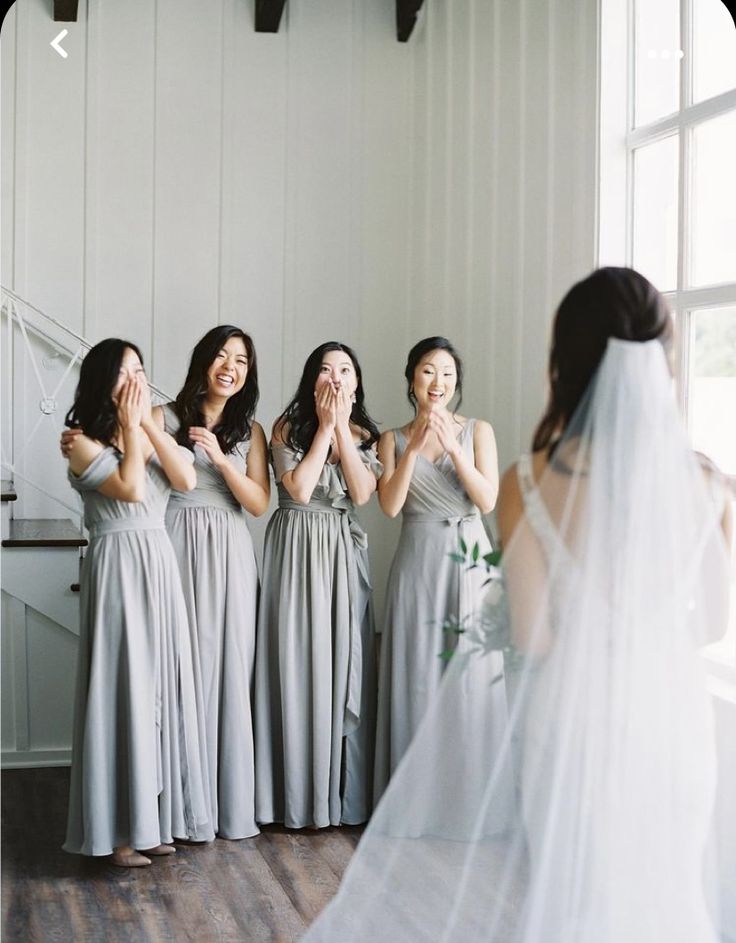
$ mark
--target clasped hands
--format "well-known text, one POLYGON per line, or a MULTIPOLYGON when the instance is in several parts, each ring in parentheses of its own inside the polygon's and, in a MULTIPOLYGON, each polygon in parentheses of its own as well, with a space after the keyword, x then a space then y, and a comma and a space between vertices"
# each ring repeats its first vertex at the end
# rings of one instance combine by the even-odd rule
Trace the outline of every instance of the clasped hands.
POLYGON ((419 453, 427 446, 432 434, 436 436, 443 450, 452 457, 459 453, 460 449, 454 420, 448 410, 430 407, 420 409, 412 424, 407 450, 419 453))

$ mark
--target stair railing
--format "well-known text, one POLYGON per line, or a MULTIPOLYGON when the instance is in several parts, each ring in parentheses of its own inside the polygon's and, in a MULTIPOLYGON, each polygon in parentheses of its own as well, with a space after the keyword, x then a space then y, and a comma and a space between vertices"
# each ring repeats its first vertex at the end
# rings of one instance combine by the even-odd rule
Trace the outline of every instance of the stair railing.
MULTIPOLYGON (((50 489, 49 481, 53 482, 53 471, 43 465, 44 477, 26 470, 26 460, 33 446, 39 447, 38 436, 41 429, 53 423, 53 440, 57 441, 63 426, 63 417, 73 394, 73 387, 68 383, 73 376, 75 387, 79 364, 92 345, 86 339, 9 288, 0 285, 0 290, 5 369, 2 381, 3 404, 3 427, 1 455, 2 477, 21 482, 74 515, 82 530, 82 513, 80 500, 73 506, 70 501, 72 494, 62 479, 63 464, 59 460, 56 491, 50 489), (25 432, 26 404, 17 403, 18 392, 17 369, 22 362, 24 370, 30 366, 30 375, 37 388, 34 395, 39 395, 38 414, 25 432), (67 362, 59 378, 49 376, 48 370, 59 357, 67 362), (69 403, 60 406, 58 400, 67 385, 69 403), (43 346, 49 348, 44 356, 43 346)), ((167 401, 171 398, 151 383, 152 398, 155 403, 167 401)))

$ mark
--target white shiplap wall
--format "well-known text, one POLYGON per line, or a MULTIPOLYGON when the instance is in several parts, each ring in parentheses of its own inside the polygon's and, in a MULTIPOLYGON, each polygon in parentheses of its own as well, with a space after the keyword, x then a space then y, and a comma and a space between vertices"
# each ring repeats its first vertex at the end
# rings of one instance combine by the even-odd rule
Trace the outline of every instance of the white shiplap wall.
MULTIPOLYGON (((544 396, 543 374, 549 319, 564 289, 595 264, 597 0, 429 0, 408 45, 395 41, 394 0, 290 0, 278 35, 255 34, 252 0, 80 0, 79 23, 69 24, 64 61, 48 45, 61 27, 51 21, 49 0, 17 0, 2 30, 2 282, 93 341, 114 333, 141 342, 155 383, 173 392, 179 387, 193 342, 215 322, 236 322, 251 330, 258 347, 262 395, 259 417, 267 428, 293 390, 307 352, 324 339, 344 339, 360 352, 371 411, 385 427, 407 419, 402 367, 410 344, 429 333, 447 333, 465 354, 467 374, 464 411, 493 421, 504 465, 527 443, 544 396)), ((373 507, 366 511, 379 604, 397 529, 373 507)))

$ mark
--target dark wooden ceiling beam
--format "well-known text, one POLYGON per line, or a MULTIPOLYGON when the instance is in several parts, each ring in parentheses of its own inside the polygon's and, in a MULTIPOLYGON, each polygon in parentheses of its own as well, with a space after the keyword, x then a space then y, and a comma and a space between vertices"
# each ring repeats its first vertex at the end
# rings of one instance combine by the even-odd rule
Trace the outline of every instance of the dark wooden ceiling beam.
POLYGON ((65 22, 76 22, 78 17, 78 0, 54 0, 54 21, 65 22))
POLYGON ((256 0, 255 13, 255 31, 260 32, 278 33, 286 0, 256 0))
POLYGON ((423 0, 396 0, 396 11, 397 37, 400 42, 407 42, 412 32, 420 10, 423 4, 423 0))

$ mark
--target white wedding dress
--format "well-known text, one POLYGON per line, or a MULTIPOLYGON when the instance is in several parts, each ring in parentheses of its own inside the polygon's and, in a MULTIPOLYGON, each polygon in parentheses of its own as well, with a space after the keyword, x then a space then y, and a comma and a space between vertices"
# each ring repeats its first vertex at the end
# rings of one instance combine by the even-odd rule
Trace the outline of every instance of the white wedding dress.
POLYGON ((690 448, 678 414, 665 355, 658 341, 638 343, 611 340, 589 390, 548 461, 523 456, 516 469, 525 513, 502 558, 506 597, 495 582, 475 631, 462 638, 437 695, 363 837, 335 899, 305 935, 307 943, 718 943, 717 871, 709 845, 716 779, 713 721, 700 647, 724 632, 727 623, 728 559, 719 521, 726 496, 717 479, 706 474, 690 448), (526 652, 521 669, 507 671, 510 717, 505 740, 491 753, 487 748, 495 690, 483 668, 493 649, 500 647, 508 611, 513 638, 526 652), (464 688, 486 677, 487 704, 459 728, 456 707, 464 688), (508 777, 515 775, 518 809, 506 805, 508 777))

